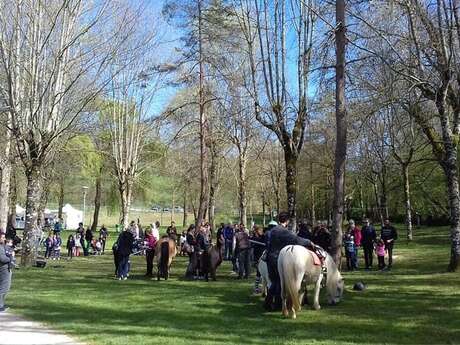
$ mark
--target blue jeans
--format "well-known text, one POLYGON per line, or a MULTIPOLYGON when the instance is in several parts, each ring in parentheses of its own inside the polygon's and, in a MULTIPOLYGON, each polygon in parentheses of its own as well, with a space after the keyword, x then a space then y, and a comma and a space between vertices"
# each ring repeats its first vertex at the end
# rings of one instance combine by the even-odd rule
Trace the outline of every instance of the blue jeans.
POLYGON ((353 266, 356 270, 358 267, 358 248, 356 245, 355 248, 353 260, 353 266))
POLYGON ((231 259, 231 255, 232 251, 233 241, 231 240, 225 239, 224 248, 225 246, 224 258, 225 260, 229 260, 231 259))
POLYGON ((129 256, 120 256, 117 270, 118 278, 122 278, 127 277, 129 270, 129 256))

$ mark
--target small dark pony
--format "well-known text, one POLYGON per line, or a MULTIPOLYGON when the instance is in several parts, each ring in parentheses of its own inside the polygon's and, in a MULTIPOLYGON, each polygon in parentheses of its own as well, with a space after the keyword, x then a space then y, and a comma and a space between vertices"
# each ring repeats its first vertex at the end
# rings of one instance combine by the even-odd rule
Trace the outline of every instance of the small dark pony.
POLYGON ((175 241, 164 235, 156 245, 156 253, 158 261, 158 265, 157 280, 159 280, 162 276, 166 280, 169 278, 170 268, 173 259, 176 255, 176 248, 175 241))
POLYGON ((206 281, 209 281, 209 274, 214 282, 216 280, 216 271, 218 267, 222 262, 222 244, 218 238, 216 245, 211 245, 207 250, 203 252, 201 260, 201 271, 206 281))

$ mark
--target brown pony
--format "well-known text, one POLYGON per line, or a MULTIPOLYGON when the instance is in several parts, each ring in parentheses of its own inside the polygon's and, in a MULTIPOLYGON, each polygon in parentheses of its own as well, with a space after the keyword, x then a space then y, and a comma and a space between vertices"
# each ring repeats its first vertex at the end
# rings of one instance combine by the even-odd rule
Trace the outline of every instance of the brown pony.
POLYGON ((156 245, 155 254, 157 258, 158 266, 157 278, 159 281, 162 276, 166 281, 169 277, 170 267, 173 259, 176 255, 176 245, 175 241, 171 239, 167 236, 163 236, 156 245))
POLYGON ((218 238, 216 245, 211 245, 207 250, 203 252, 201 260, 201 271, 204 276, 206 281, 209 281, 209 274, 214 281, 216 281, 216 272, 217 268, 222 262, 222 244, 218 238))

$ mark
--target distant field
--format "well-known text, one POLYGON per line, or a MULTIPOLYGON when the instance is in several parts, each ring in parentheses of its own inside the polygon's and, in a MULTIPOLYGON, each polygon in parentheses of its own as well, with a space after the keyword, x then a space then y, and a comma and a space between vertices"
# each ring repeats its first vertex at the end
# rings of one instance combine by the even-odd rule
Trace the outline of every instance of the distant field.
POLYGON ((188 281, 183 279, 187 258, 177 258, 173 264, 171 280, 159 282, 145 278, 145 257, 133 257, 131 277, 126 281, 113 280, 113 258, 110 254, 96 257, 76 258, 71 261, 50 262, 45 269, 32 268, 15 271, 11 293, 7 299, 12 312, 44 322, 81 340, 93 345, 170 344, 198 345, 206 344, 458 344, 460 340, 460 273, 445 273, 449 254, 448 228, 428 228, 416 231, 415 242, 407 245, 403 239, 396 243, 394 269, 388 273, 372 271, 344 272, 346 287, 343 301, 336 307, 327 306, 323 292, 321 297, 322 309, 317 312, 306 308, 299 313, 297 320, 284 319, 280 313, 266 313, 262 307, 262 298, 252 295, 253 279, 240 281, 230 274, 230 265, 226 262, 218 269, 218 282, 188 281), (367 290, 358 293, 352 290, 353 283, 361 280, 368 284, 367 290))

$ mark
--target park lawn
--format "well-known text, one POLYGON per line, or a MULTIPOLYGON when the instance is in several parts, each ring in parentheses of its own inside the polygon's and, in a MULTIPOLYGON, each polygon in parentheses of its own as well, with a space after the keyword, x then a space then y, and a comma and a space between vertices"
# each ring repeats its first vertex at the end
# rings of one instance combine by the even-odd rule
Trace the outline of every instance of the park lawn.
POLYGON ((279 312, 268 313, 263 310, 261 297, 251 295, 253 280, 237 281, 229 273, 231 268, 227 262, 218 270, 218 282, 188 281, 182 279, 187 259, 179 256, 173 264, 171 280, 160 281, 144 279, 145 262, 143 257, 132 257, 132 270, 130 280, 118 281, 113 279, 112 255, 75 259, 71 261, 49 262, 45 269, 32 268, 15 271, 11 293, 6 297, 12 312, 40 321, 90 344, 234 344, 449 344, 460 343, 460 273, 445 273, 449 252, 447 228, 430 228, 417 231, 415 242, 407 245, 403 239, 396 243, 394 269, 388 273, 360 271, 345 274, 346 288, 343 301, 336 307, 327 306, 322 294, 322 310, 316 312, 307 308, 299 312, 297 320, 284 319, 279 312), (361 279, 369 286, 365 292, 353 292, 352 285, 361 279))

